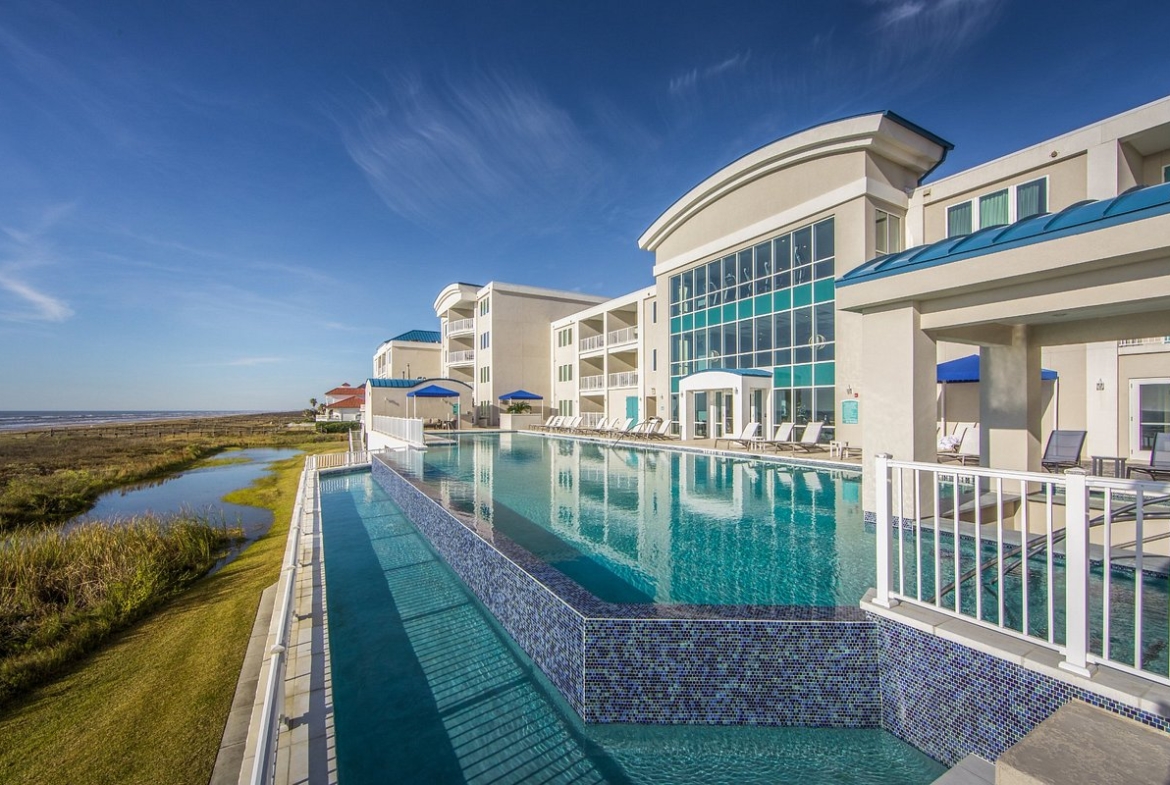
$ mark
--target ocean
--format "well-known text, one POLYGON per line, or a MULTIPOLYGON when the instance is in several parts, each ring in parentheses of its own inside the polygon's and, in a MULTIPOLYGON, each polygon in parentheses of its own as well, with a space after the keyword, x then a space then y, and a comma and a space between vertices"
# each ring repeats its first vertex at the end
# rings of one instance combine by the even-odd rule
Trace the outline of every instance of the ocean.
POLYGON ((0 411, 0 431, 26 430, 95 425, 130 423, 154 420, 214 417, 256 413, 251 411, 218 411, 192 410, 174 411, 152 410, 112 411, 90 410, 88 411, 0 411))

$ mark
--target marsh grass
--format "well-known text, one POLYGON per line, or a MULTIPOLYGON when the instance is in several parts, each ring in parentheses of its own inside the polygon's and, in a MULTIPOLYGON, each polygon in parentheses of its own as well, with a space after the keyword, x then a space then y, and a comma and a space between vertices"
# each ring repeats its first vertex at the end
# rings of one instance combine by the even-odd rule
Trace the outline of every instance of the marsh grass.
POLYGON ((86 523, 64 530, 10 536, 0 546, 0 704, 38 683, 116 631, 127 626, 204 575, 230 545, 242 538, 242 530, 196 516, 185 515, 167 519, 140 517, 124 521, 86 523))

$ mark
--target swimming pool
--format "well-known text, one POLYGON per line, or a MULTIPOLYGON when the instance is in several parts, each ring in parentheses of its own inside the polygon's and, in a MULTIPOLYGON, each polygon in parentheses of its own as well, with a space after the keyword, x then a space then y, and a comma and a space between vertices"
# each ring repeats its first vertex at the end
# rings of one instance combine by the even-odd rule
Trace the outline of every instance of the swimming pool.
POLYGON ((874 534, 862 522, 859 473, 729 456, 608 445, 578 440, 551 439, 529 434, 461 436, 453 445, 387 456, 388 463, 489 538, 497 532, 563 573, 602 601, 621 603, 768 606, 856 606, 874 581, 874 534))
POLYGON ((470 782, 752 783, 756 782, 931 783, 945 768, 879 729, 846 729, 585 725, 436 554, 414 526, 366 472, 323 476, 320 496, 328 593, 329 632, 339 780, 345 782, 470 782))

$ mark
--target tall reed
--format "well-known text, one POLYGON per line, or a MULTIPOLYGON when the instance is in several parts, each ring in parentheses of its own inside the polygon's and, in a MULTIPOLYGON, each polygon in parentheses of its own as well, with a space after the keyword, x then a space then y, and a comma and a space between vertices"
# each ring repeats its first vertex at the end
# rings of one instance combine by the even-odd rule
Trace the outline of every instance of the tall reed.
POLYGON ((231 544, 242 537, 242 531, 195 516, 184 515, 162 520, 151 516, 112 522, 89 522, 69 529, 13 536, 0 543, 0 703, 31 686, 115 631, 122 628, 208 571, 231 544))

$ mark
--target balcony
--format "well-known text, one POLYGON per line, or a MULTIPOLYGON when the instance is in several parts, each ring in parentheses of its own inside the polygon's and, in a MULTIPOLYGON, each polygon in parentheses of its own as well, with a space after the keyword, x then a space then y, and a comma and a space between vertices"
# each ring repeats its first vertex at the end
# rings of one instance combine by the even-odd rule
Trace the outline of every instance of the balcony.
POLYGON ((452 321, 448 321, 445 326, 445 335, 455 335, 465 333, 473 332, 475 325, 474 319, 469 318, 452 321))
POLYGON ((637 325, 623 329, 609 332, 607 338, 607 345, 612 346, 619 344, 628 343, 636 341, 638 337, 638 330, 637 325))
POLYGON ((1143 338, 1133 339, 1124 339, 1118 341, 1118 347, 1122 348, 1143 345, 1161 345, 1170 344, 1170 336, 1164 337, 1143 338))
POLYGON ((605 347, 605 335, 600 335, 591 336, 581 339, 579 343, 579 350, 583 352, 599 349, 605 347))
POLYGON ((579 380, 579 391, 584 392, 598 390, 603 390, 605 386, 605 379, 604 375, 595 375, 591 376, 582 376, 579 380))
POLYGON ((609 388, 635 387, 638 385, 638 372, 632 371, 613 374, 609 374, 609 388))
POLYGON ((447 365, 451 366, 471 364, 474 363, 475 354, 474 350, 449 352, 447 358, 447 365))

